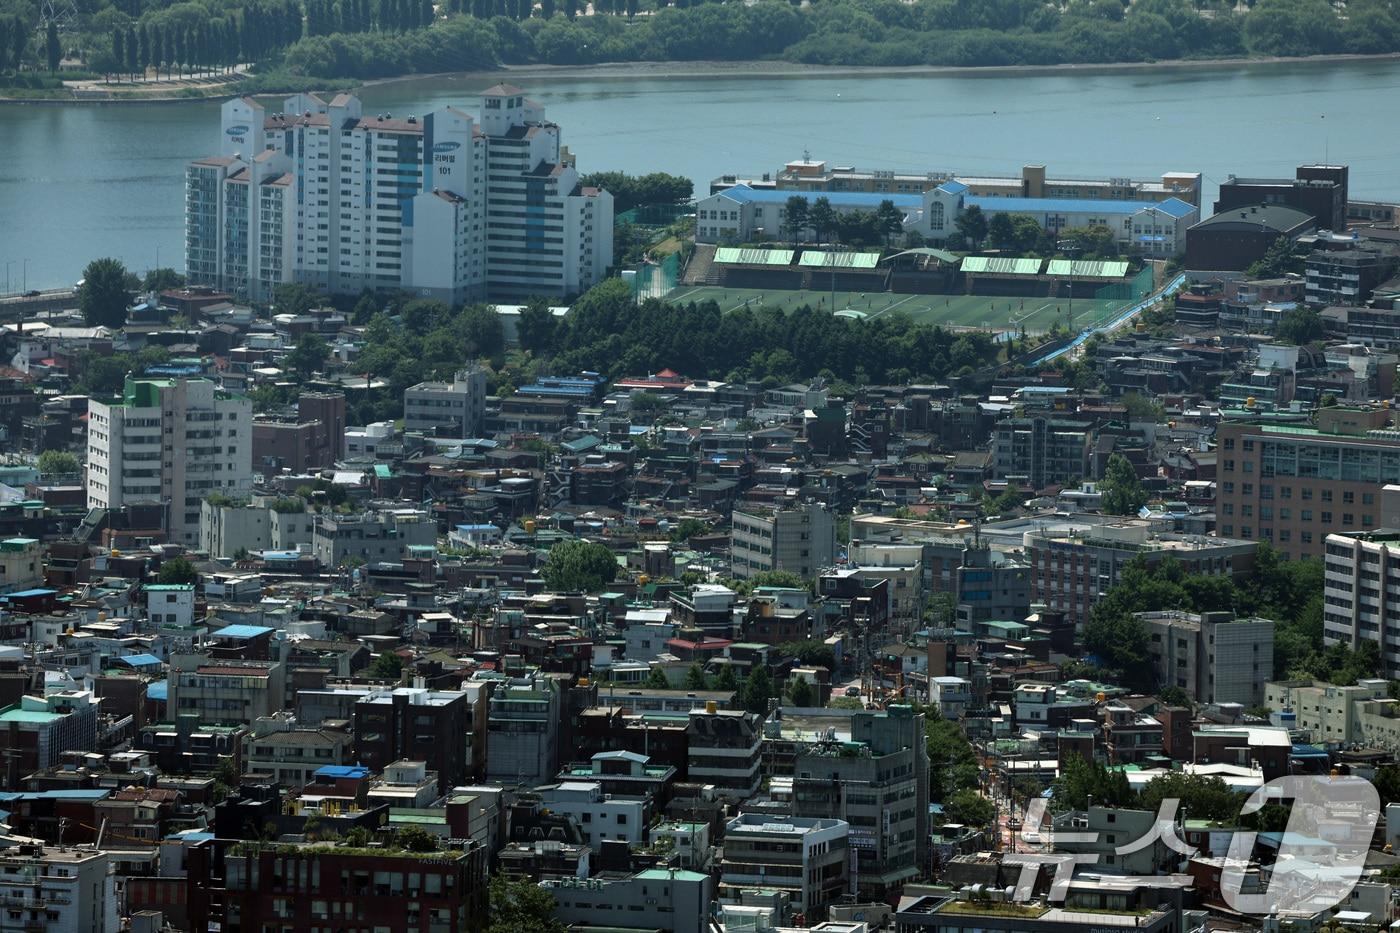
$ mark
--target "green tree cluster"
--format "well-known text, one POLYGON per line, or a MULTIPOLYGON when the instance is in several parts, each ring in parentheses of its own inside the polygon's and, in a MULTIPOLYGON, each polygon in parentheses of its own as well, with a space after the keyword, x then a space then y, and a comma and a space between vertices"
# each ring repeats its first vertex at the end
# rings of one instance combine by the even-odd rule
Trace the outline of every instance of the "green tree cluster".
POLYGON ((505 64, 781 59, 810 64, 889 66, 1014 66, 1260 56, 1296 56, 1336 52, 1376 53, 1400 51, 1400 14, 1393 0, 1351 0, 1341 14, 1324 0, 1259 0, 1247 14, 1219 0, 1139 0, 1125 7, 1110 0, 1084 0, 1058 5, 1022 0, 957 1, 831 0, 808 4, 763 0, 756 3, 641 0, 595 0, 590 6, 573 0, 376 0, 184 0, 147 4, 134 0, 89 0, 53 30, 34 0, 13 0, 0 15, 0 72, 19 85, 21 68, 55 67, 62 50, 77 52, 98 73, 130 76, 214 72, 247 62, 258 63, 258 75, 244 83, 247 90, 304 90, 321 82, 449 71, 487 70, 505 64))
POLYGON ((614 212, 621 213, 639 206, 684 204, 693 198, 693 182, 688 178, 661 172, 655 172, 642 175, 631 175, 618 171, 603 171, 586 174, 579 180, 582 185, 603 188, 614 197, 614 212))
POLYGON ((1284 312, 1277 329, 1277 336, 1280 342, 1298 346, 1303 346, 1321 340, 1325 335, 1325 328, 1321 315, 1313 308, 1297 307, 1284 312))
POLYGON ((979 767, 975 753, 962 728, 957 722, 943 718, 936 706, 924 708, 926 719, 926 743, 929 760, 930 800, 934 802, 946 802, 961 790, 978 785, 979 767))
POLYGON ((996 818, 996 808, 993 802, 971 788, 964 788, 952 794, 943 804, 942 814, 945 822, 977 828, 989 825, 996 818))
POLYGON ((45 450, 39 456, 37 462, 37 468, 41 476, 46 477, 60 475, 71 475, 80 472, 81 466, 76 456, 70 452, 59 450, 45 450))
POLYGON ((1177 609, 1195 612, 1232 611, 1238 616, 1268 618, 1275 621, 1273 677, 1306 676, 1348 684, 1361 677, 1372 676, 1378 667, 1378 649, 1373 643, 1363 642, 1355 652, 1344 644, 1322 649, 1322 567, 1319 559, 1284 560, 1269 544, 1260 542, 1251 571, 1233 577, 1189 574, 1171 556, 1150 565, 1141 554, 1124 566, 1118 583, 1096 601, 1083 633, 1083 647, 1135 689, 1151 691, 1162 685, 1155 684, 1148 658, 1148 631, 1133 613, 1177 609))
POLYGON ((198 573, 193 564, 186 558, 182 556, 176 556, 161 563, 157 576, 157 583, 164 585, 190 585, 196 583, 198 579, 198 573))
POLYGON ((581 592, 591 593, 600 591, 617 576, 618 564, 613 553, 606 545, 577 539, 556 543, 550 550, 541 571, 547 586, 555 592, 581 592))
POLYGON ((785 656, 793 658, 802 666, 821 666, 833 671, 836 664, 834 650, 823 642, 815 640, 805 640, 782 643, 779 647, 779 651, 785 656))
POLYGON ((102 258, 90 262, 85 269, 78 297, 80 310, 88 326, 105 326, 111 328, 120 328, 125 324, 126 314, 131 302, 132 294, 128 286, 128 273, 121 261, 111 258, 102 258))
POLYGON ((369 677, 381 680, 397 681, 400 677, 403 667, 403 659, 395 652, 386 650, 377 655, 366 671, 369 677))
POLYGON ((1135 515, 1146 503, 1149 497, 1131 462, 1123 455, 1115 453, 1111 455, 1103 477, 1099 484, 1103 510, 1109 514, 1126 516, 1135 515))

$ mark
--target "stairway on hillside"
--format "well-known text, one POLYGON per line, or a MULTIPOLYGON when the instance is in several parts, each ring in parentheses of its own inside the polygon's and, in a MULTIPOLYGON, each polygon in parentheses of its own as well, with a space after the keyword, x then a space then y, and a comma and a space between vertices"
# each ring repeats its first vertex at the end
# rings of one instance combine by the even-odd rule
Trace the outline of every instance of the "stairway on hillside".
POLYGON ((714 244, 703 244, 697 243, 683 275, 682 284, 690 285, 717 284, 718 270, 714 268, 713 261, 716 248, 714 244))

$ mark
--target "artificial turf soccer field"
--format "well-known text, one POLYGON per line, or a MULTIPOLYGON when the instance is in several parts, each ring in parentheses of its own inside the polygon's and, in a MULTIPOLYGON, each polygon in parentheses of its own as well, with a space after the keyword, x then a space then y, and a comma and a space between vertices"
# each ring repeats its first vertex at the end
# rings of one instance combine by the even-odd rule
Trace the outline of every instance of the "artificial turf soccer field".
POLYGON ((903 294, 884 292, 865 293, 836 291, 834 306, 831 292, 818 290, 733 289, 716 286, 680 286, 667 295, 666 301, 687 303, 714 300, 724 313, 744 307, 772 306, 787 312, 806 304, 824 310, 853 310, 874 318, 893 312, 904 313, 919 323, 936 324, 954 328, 1023 329, 1031 333, 1047 332, 1057 321, 1075 331, 1109 319, 1116 312, 1132 304, 1131 300, 1074 298, 1073 321, 1069 321, 1070 303, 1067 298, 903 294))

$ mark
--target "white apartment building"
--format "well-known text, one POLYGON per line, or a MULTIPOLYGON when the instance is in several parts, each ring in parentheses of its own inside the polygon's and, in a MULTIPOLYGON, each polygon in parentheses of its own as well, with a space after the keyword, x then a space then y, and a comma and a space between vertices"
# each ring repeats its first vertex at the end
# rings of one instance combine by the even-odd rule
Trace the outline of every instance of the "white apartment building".
POLYGON ((836 551, 835 519, 825 505, 813 502, 793 508, 774 509, 735 510, 732 515, 731 532, 731 559, 733 576, 738 579, 747 579, 763 571, 788 570, 808 579, 833 564, 836 551))
POLYGON ((648 927, 666 933, 705 933, 712 928, 709 921, 713 900, 713 880, 708 874, 684 869, 651 868, 626 877, 566 878, 548 878, 538 882, 555 900, 554 919, 569 925, 626 928, 643 916, 648 927))
MULTIPOLYGON (((293 551, 311 543, 315 515, 304 510, 293 511, 294 505, 278 507, 276 498, 265 497, 249 503, 217 504, 205 500, 201 505, 200 532, 200 549, 217 559, 232 559, 240 553, 260 550, 293 551)), ((300 500, 281 500, 295 502, 300 500)))
POLYGON ((840 819, 779 817, 758 813, 742 813, 725 824, 719 888, 720 898, 736 896, 739 891, 750 888, 775 889, 788 892, 795 910, 811 915, 846 893, 849 885, 848 824, 840 819))
POLYGON ((41 930, 51 933, 116 933, 121 929, 116 888, 109 854, 89 848, 57 847, 26 843, 5 848, 0 854, 0 894, 4 907, 0 912, 0 933, 41 930))
POLYGON ((1400 677, 1400 532, 1388 531, 1330 534, 1325 539, 1324 570, 1324 644, 1330 646, 1339 642, 1355 649, 1364 639, 1377 642, 1380 648, 1382 677, 1400 677))
POLYGON ((648 798, 604 793, 600 783, 589 781, 565 781, 556 785, 541 787, 537 791, 544 806, 552 812, 570 816, 578 823, 587 844, 596 852, 600 851, 604 840, 623 840, 633 845, 647 841, 648 798))
POLYGON ((1177 610, 1137 613, 1149 635, 1149 659, 1155 666, 1158 684, 1183 688, 1201 703, 1239 703, 1247 708, 1264 702, 1264 679, 1273 671, 1274 621, 1260 618, 1236 618, 1232 612, 1208 612, 1197 614, 1177 610))
POLYGON ((44 546, 38 539, 16 537, 0 541, 0 593, 8 593, 40 586, 44 580, 44 546))
POLYGON ((224 392, 208 379, 127 379, 121 398, 92 400, 89 406, 87 492, 88 508, 117 509, 130 504, 165 503, 167 507, 170 541, 192 547, 198 547, 201 503, 213 491, 233 497, 247 494, 252 482, 251 403, 247 398, 224 392))
POLYGON ((476 437, 480 434, 485 415, 485 401, 487 388, 485 371, 477 367, 456 373, 452 382, 426 381, 404 389, 404 428, 406 432, 421 432, 432 434, 441 429, 446 429, 451 437, 460 438, 476 437))
POLYGON ((1355 745, 1400 750, 1400 701, 1389 699, 1387 679, 1363 679, 1350 686, 1338 686, 1323 681, 1303 680, 1273 681, 1265 684, 1265 703, 1274 713, 1277 723, 1305 733, 1307 741, 1313 744, 1335 748, 1355 745))
POLYGON ((484 91, 480 119, 451 106, 422 115, 366 114, 355 96, 341 93, 329 101, 310 92, 289 96, 273 114, 251 97, 228 101, 221 110, 221 153, 191 163, 187 171, 186 260, 190 281, 215 286, 254 300, 268 300, 278 284, 297 280, 335 294, 404 289, 453 303, 481 299, 577 294, 602 279, 612 261, 612 195, 581 185, 572 155, 560 144, 560 127, 546 120, 544 108, 508 84, 484 91))

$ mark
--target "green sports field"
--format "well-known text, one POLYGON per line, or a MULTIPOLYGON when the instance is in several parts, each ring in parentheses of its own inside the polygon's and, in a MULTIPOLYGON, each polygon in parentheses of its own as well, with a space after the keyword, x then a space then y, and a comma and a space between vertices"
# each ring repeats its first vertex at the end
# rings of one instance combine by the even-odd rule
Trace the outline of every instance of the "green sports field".
POLYGON ((1072 320, 1068 298, 1009 297, 978 295, 914 295, 883 292, 862 293, 836 291, 834 305, 831 292, 818 290, 801 291, 722 288, 718 286, 680 286, 665 297, 668 302, 684 302, 713 300, 726 312, 747 306, 756 308, 762 305, 777 307, 786 312, 804 305, 841 312, 850 311, 872 318, 893 312, 902 312, 920 323, 939 324, 947 327, 1004 330, 1015 329, 1035 333, 1047 332, 1057 321, 1075 331, 1107 319, 1115 312, 1131 304, 1129 300, 1073 299, 1072 320))

